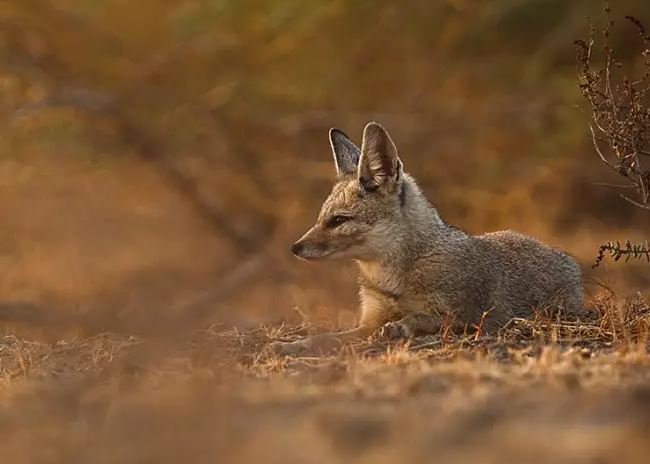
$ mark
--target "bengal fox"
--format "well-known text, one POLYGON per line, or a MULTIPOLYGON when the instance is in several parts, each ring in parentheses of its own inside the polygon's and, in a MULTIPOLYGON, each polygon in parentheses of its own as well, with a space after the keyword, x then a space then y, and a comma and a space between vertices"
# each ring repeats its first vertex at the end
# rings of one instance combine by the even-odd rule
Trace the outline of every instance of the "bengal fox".
POLYGON ((455 326, 481 325, 482 331, 496 331, 514 317, 530 317, 537 308, 550 306, 574 313, 582 309, 581 269, 573 258, 534 239, 512 231, 502 231, 473 236, 443 221, 410 175, 405 173, 396 146, 387 131, 379 123, 371 122, 364 127, 361 150, 340 130, 331 128, 329 136, 337 173, 336 183, 322 207, 315 225, 290 248, 294 255, 305 260, 352 259, 358 263, 361 306, 359 326, 354 330, 305 338, 296 342, 275 344, 275 348, 284 353, 293 353, 355 338, 366 337, 381 328, 389 337, 408 337, 421 333, 436 333, 442 325, 452 321, 455 326))

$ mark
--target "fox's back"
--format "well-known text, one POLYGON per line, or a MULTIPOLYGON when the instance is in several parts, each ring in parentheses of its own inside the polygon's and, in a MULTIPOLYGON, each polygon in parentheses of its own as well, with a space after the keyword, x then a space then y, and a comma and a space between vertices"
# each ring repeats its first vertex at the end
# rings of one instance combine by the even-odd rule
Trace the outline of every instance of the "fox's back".
POLYGON ((474 238, 484 252, 485 261, 492 264, 490 271, 496 275, 493 293, 494 303, 511 308, 515 316, 528 316, 535 307, 542 309, 545 305, 562 306, 562 310, 569 312, 579 311, 582 306, 582 291, 581 272, 577 263, 572 257, 533 238, 511 231, 501 231, 484 234, 474 238))
MULTIPOLYGON (((415 283, 411 287, 415 292, 426 293, 413 298, 443 305, 442 312, 455 314, 459 320, 470 323, 478 323, 486 311, 488 328, 495 329, 514 317, 528 317, 537 309, 561 307, 566 312, 578 312, 582 306, 582 289, 580 268, 573 258, 530 237, 511 231, 499 231, 476 236, 472 236, 449 227, 449 240, 442 238, 432 245, 430 255, 414 261, 409 280, 415 283)), ((442 308, 432 306, 428 311, 437 311, 442 308)))

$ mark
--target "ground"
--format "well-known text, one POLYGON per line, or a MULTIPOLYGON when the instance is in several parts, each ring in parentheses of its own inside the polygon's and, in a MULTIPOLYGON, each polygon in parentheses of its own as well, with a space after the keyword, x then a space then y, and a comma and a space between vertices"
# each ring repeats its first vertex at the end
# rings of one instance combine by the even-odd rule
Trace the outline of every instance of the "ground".
POLYGON ((276 356, 268 347, 272 341, 293 339, 319 329, 309 326, 265 326, 242 331, 215 326, 194 333, 150 339, 106 333, 86 338, 43 343, 7 335, 0 339, 1 408, 0 413, 0 454, 15 463, 40 462, 229 462, 313 463, 330 462, 646 462, 650 447, 650 358, 647 353, 650 307, 641 300, 619 305, 605 299, 581 320, 549 319, 542 315, 533 320, 513 320, 500 334, 443 334, 392 343, 375 337, 331 352, 298 357, 276 356))

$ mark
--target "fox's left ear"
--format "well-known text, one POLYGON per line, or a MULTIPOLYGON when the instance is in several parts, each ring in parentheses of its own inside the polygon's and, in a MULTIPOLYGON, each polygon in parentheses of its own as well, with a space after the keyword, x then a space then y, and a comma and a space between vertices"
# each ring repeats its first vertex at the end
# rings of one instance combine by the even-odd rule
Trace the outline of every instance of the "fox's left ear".
POLYGON ((337 174, 340 177, 356 173, 360 155, 360 150, 350 139, 344 132, 336 128, 332 128, 329 133, 330 143, 334 157, 337 174))
POLYGON ((395 186, 402 177, 403 173, 403 166, 398 154, 396 146, 385 128, 378 123, 374 122, 369 122, 364 129, 361 156, 359 163, 358 172, 359 181, 366 190, 375 190, 380 187, 390 187, 395 186))

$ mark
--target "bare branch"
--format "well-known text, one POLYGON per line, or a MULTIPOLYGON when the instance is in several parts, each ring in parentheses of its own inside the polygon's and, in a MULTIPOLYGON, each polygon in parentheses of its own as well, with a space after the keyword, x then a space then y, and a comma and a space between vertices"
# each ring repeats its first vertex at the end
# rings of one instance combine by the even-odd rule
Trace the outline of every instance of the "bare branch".
POLYGON ((610 169, 614 167, 609 163, 599 147, 595 132, 592 125, 589 125, 592 137, 593 145, 596 152, 604 164, 610 167, 610 169))
POLYGON ((619 196, 628 202, 640 208, 650 211, 650 205, 640 203, 634 200, 623 194, 619 193, 619 196))
POLYGON ((632 189, 637 188, 633 185, 615 184, 603 182, 592 182, 592 185, 608 187, 613 188, 632 189))

